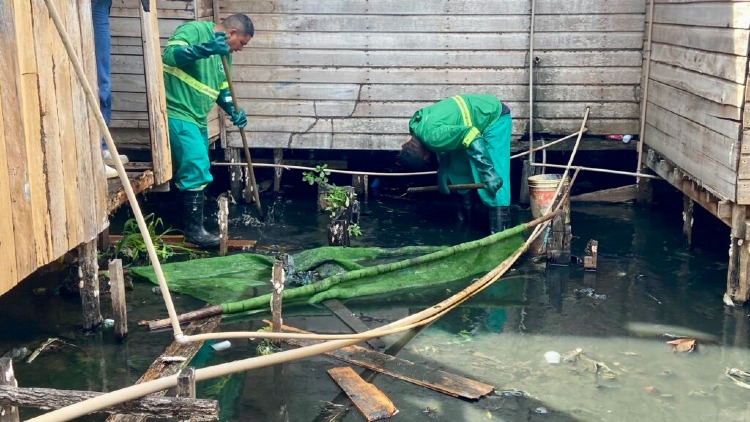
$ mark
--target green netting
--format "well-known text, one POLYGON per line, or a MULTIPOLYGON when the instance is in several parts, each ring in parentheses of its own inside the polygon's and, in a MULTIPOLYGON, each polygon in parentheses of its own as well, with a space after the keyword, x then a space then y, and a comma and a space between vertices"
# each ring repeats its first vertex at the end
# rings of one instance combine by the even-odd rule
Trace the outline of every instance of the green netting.
MULTIPOLYGON (((449 247, 407 247, 390 249, 372 248, 323 247, 309 250, 293 255, 296 271, 325 271, 323 280, 305 286, 284 289, 283 296, 285 305, 304 302, 315 303, 331 298, 343 299, 391 294, 396 295, 416 289, 438 288, 443 284, 484 274, 512 254, 523 242, 524 224, 478 240, 449 247)), ((213 304, 220 304, 225 314, 268 308, 271 294, 258 295, 260 286, 267 286, 271 276, 272 259, 264 256, 249 254, 225 256, 163 265, 165 276, 172 291, 188 294, 213 304)), ((157 282, 152 267, 132 268, 133 273, 157 282)))

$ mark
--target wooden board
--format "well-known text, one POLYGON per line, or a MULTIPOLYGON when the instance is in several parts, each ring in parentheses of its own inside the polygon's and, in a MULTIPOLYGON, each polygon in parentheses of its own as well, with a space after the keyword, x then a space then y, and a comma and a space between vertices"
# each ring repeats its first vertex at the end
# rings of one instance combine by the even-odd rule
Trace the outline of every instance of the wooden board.
MULTIPOLYGON (((249 251, 253 250, 257 242, 256 240, 246 239, 228 239, 227 245, 229 250, 242 251, 249 251)), ((197 245, 184 241, 184 235, 163 235, 159 237, 165 244, 177 245, 195 249, 200 249, 197 245)), ((111 245, 118 242, 122 239, 123 235, 109 235, 109 241, 111 245)))
MULTIPOLYGON (((339 319, 356 333, 361 333, 370 330, 370 328, 350 310, 342 303, 337 299, 330 299, 322 302, 323 305, 336 315, 339 319)), ((385 349, 385 344, 380 338, 375 338, 365 341, 372 349, 385 349)))
MULTIPOLYGON (((324 353, 340 360, 384 374, 448 395, 470 399, 478 399, 494 391, 494 386, 443 371, 421 365, 416 365, 412 362, 357 346, 350 346, 324 353)), ((305 346, 318 343, 314 340, 286 340, 289 344, 297 346, 305 346)), ((287 326, 282 326, 283 331, 290 332, 302 333, 305 331, 287 326)))
MULTIPOLYGON (((174 340, 165 350, 151 365, 147 370, 136 382, 136 384, 176 374, 183 368, 187 366, 192 358, 196 355, 204 343, 203 341, 192 341, 187 344, 181 344, 174 340), (183 362, 166 362, 161 359, 163 357, 183 357, 187 360, 183 362)), ((184 335, 190 335, 210 333, 214 332, 218 327, 221 321, 221 316, 216 316, 208 319, 194 322, 189 325, 184 331, 184 335)), ((142 422, 147 420, 147 417, 123 415, 112 415, 105 421, 110 422, 142 422)), ((162 396, 166 395, 166 390, 152 394, 151 396, 162 396)))
POLYGON ((398 411, 393 403, 383 392, 373 385, 364 381, 351 367, 338 367, 329 369, 327 372, 352 401, 365 419, 369 422, 389 418, 395 415, 398 411))
MULTIPOLYGON (((110 185, 108 189, 107 209, 110 214, 128 201, 128 199, 124 189, 118 177, 117 179, 110 179, 110 185)), ((153 171, 149 170, 143 172, 133 173, 128 173, 128 177, 130 181, 134 194, 138 194, 145 191, 154 185, 153 171)))
POLYGON ((637 198, 637 185, 629 185, 620 187, 582 194, 570 197, 570 202, 592 202, 615 203, 619 203, 632 201, 637 198))

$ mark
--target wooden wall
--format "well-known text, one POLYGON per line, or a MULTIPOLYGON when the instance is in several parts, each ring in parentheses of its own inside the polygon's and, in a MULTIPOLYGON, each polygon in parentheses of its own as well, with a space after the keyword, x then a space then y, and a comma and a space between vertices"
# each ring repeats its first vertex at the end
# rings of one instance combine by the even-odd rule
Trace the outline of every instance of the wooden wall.
MULTIPOLYGON (((125 148, 149 148, 148 129, 149 123, 147 99, 145 93, 146 86, 141 35, 141 22, 139 16, 140 2, 136 0, 114 0, 110 16, 112 43, 111 59, 112 75, 113 108, 111 126, 117 144, 125 148)), ((194 20, 213 20, 212 0, 152 0, 158 12, 159 32, 162 49, 171 34, 180 24, 194 20)), ((219 134, 218 114, 215 110, 210 119, 209 132, 213 137, 219 134)))
MULTIPOLYGON (((408 119, 418 108, 457 93, 493 93, 509 104, 515 118, 514 135, 520 136, 528 131, 528 58, 531 0, 431 0, 413 1, 373 0, 270 0, 264 1, 220 0, 221 14, 247 13, 256 24, 256 34, 248 49, 235 55, 234 79, 240 101, 250 115, 249 136, 252 147, 360 149, 397 149, 405 139, 408 119)), ((590 134, 638 133, 639 98, 644 30, 645 0, 536 0, 535 57, 540 58, 535 71, 535 131, 566 135, 579 129, 585 105, 591 106, 590 134)), ((241 146, 237 131, 230 131, 230 146, 241 146)))
POLYGON ((750 168, 748 163, 749 145, 743 146, 743 162, 740 166, 740 133, 750 122, 743 114, 746 98, 748 47, 750 31, 750 1, 725 1, 691 2, 680 0, 656 0, 655 7, 645 137, 644 142, 680 168, 702 186, 722 199, 750 205, 750 168))
MULTIPOLYGON (((43 0, 0 0, 0 124, 0 253, 0 294, 5 293, 34 270, 58 258, 81 243, 91 241, 107 226, 105 178, 99 143, 100 136, 62 42, 51 20, 43 0)), ((90 81, 96 81, 90 0, 55 0, 71 39, 84 63, 90 81)))

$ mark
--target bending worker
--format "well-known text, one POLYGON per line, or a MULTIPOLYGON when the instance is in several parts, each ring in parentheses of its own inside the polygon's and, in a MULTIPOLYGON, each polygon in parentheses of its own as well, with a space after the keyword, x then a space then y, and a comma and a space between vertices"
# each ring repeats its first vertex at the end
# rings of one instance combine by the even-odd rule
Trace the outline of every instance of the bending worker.
POLYGON ((239 128, 244 128, 248 122, 243 108, 235 112, 221 58, 226 55, 228 64, 231 65, 231 53, 241 51, 254 35, 254 27, 247 15, 235 14, 226 18, 220 23, 194 21, 180 25, 168 41, 162 56, 171 152, 174 168, 174 181, 181 195, 185 225, 185 241, 205 248, 218 246, 219 238, 205 230, 203 217, 204 189, 212 180, 208 151, 207 115, 216 103, 227 113, 232 123, 239 128))
POLYGON ((489 209, 490 231, 494 233, 508 228, 510 224, 509 206, 510 202, 510 153, 511 117, 509 108, 494 96, 483 94, 464 94, 451 97, 419 110, 414 114, 409 123, 411 138, 403 145, 399 160, 410 169, 422 169, 429 162, 433 152, 437 154, 438 164, 438 190, 444 194, 450 194, 448 184, 484 183, 485 187, 478 190, 479 197, 489 209))

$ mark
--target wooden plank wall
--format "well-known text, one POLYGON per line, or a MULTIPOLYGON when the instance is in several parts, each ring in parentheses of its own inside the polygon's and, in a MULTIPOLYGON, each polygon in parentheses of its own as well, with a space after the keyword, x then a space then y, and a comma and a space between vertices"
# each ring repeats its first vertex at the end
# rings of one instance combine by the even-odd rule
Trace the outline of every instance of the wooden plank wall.
MULTIPOLYGON (((75 76, 58 33, 51 21, 43 0, 12 0, 0 2, 0 84, 3 94, 0 99, 0 232, 0 295, 8 291, 26 276, 84 242, 92 241, 108 224, 105 203, 105 177, 95 122, 89 116, 83 91, 75 76)), ((68 34, 79 53, 94 51, 89 0, 74 2, 55 0, 68 34)), ((90 79, 95 81, 95 66, 90 61, 84 62, 90 79)))
MULTIPOLYGON (((116 143, 127 148, 151 148, 146 131, 133 131, 132 129, 149 129, 148 107, 146 95, 146 80, 144 75, 143 44, 141 39, 140 2, 131 0, 114 0, 110 16, 112 47, 111 53, 113 106, 111 125, 116 143)), ((213 8, 210 0, 156 0, 155 5, 158 12, 158 22, 159 36, 162 49, 169 37, 180 24, 194 20, 213 20, 213 8)), ((218 114, 215 110, 210 116, 209 133, 212 137, 219 135, 218 114)))
MULTIPOLYGON (((746 86, 748 55, 748 39, 750 31, 750 1, 713 1, 693 2, 682 0, 656 0, 654 14, 648 100, 644 142, 679 167, 698 183, 722 199, 748 201, 750 196, 746 193, 736 198, 740 135, 743 125, 743 109, 746 99, 746 86)), ((750 172, 744 170, 744 177, 750 180, 750 172)))
MULTIPOLYGON (((247 13, 256 24, 256 35, 246 50, 235 55, 233 73, 239 99, 250 115, 249 134, 251 147, 362 149, 397 149, 405 139, 408 119, 418 108, 459 92, 493 93, 509 104, 515 117, 514 135, 520 136, 528 131, 528 56, 530 21, 530 0, 424 0, 416 2, 387 0, 270 0, 264 1, 220 0, 221 14, 247 13)), ((585 106, 591 106, 590 134, 637 133, 645 12, 645 0, 576 0, 570 1, 536 0, 535 55, 539 60, 535 74, 535 131, 564 134, 578 130, 585 106)), ((230 130, 230 146, 241 146, 238 132, 230 130)))

